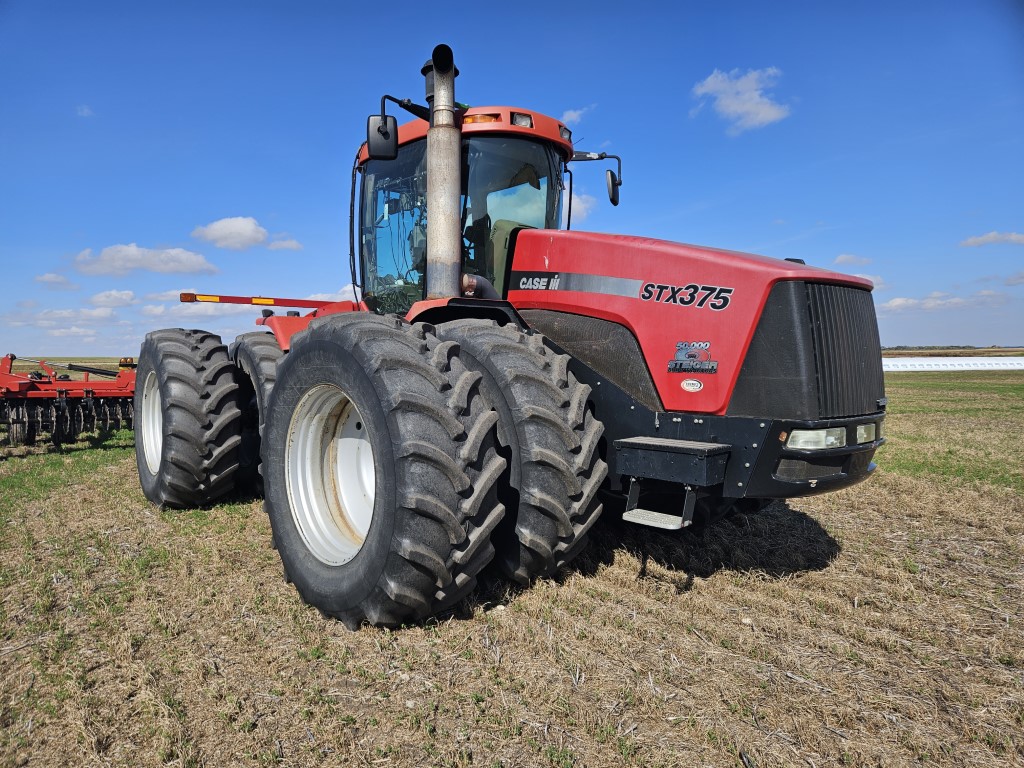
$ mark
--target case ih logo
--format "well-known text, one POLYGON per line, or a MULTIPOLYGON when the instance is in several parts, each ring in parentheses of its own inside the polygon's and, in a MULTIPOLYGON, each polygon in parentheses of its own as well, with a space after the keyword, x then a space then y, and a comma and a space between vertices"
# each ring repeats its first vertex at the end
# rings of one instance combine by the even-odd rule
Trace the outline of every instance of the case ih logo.
POLYGON ((520 273, 517 287, 522 290, 558 290, 560 281, 560 275, 556 273, 552 275, 541 273, 520 273))
POLYGON ((676 344, 677 350, 675 358, 668 363, 668 373, 691 373, 716 374, 718 369, 718 362, 710 359, 710 342, 703 341, 699 342, 680 342, 676 344))

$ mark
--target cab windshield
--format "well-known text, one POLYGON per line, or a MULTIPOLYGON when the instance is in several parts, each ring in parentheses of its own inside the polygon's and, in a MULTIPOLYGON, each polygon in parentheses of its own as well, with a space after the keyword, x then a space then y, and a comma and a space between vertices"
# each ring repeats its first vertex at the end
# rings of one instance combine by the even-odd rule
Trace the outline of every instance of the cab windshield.
MULTIPOLYGON (((464 137, 462 147, 461 230, 463 234, 462 270, 485 277, 504 295, 509 235, 518 227, 557 229, 561 212, 562 172, 559 158, 553 147, 527 139, 501 136, 464 137)), ((361 219, 360 264, 364 295, 369 306, 379 313, 405 312, 425 295, 427 214, 426 207, 426 140, 403 146, 395 161, 369 160, 364 167, 361 219)))

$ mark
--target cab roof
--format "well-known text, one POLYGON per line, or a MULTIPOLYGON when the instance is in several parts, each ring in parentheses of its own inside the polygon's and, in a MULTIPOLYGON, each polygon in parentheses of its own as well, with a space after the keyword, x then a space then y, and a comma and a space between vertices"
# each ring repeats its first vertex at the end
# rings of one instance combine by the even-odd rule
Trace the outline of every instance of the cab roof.
MULTIPOLYGON (((536 111, 508 106, 470 107, 458 117, 463 135, 483 135, 494 134, 519 135, 552 144, 566 162, 572 157, 571 131, 560 121, 536 111)), ((429 127, 428 122, 419 118, 398 126, 398 144, 402 146, 425 138, 429 127)), ((359 149, 358 161, 360 165, 369 160, 365 141, 359 149)))

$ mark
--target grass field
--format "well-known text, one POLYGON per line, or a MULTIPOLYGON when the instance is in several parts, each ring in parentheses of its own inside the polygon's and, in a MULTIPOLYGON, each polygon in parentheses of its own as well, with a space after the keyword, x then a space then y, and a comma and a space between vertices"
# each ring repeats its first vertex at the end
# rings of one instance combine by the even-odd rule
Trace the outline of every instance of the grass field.
POLYGON ((887 376, 890 411, 879 470, 869 482, 837 494, 774 504, 762 513, 677 536, 603 522, 585 555, 561 578, 520 592, 492 582, 451 618, 398 631, 364 629, 354 634, 301 604, 282 574, 259 503, 229 503, 206 511, 162 512, 147 504, 138 487, 129 433, 103 445, 0 460, 0 765, 224 766, 229 765, 655 766, 1022 765, 1024 754, 1024 372, 905 373, 887 376))

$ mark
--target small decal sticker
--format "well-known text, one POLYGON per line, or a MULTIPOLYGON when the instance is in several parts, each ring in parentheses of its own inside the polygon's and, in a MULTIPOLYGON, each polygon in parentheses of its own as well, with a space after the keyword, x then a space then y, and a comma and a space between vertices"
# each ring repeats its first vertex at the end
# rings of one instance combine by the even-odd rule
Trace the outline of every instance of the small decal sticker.
POLYGON ((668 373, 711 374, 717 373, 719 363, 711 359, 710 342, 704 341, 697 342, 677 342, 675 358, 668 362, 668 373))
POLYGON ((681 387, 688 392, 700 392, 703 388, 703 382, 695 379, 686 379, 681 382, 681 387))

